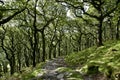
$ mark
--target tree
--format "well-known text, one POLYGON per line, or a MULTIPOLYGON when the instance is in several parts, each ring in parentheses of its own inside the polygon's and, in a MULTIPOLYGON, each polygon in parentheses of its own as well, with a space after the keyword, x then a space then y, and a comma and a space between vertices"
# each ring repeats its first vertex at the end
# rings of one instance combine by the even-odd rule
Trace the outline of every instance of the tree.
POLYGON ((98 28, 98 46, 104 45, 103 44, 102 37, 103 39, 102 35, 102 31, 103 32, 102 28, 103 24, 102 26, 104 19, 108 16, 112 14, 110 13, 113 13, 117 8, 120 2, 119 0, 114 1, 104 0, 94 0, 88 1, 90 0, 76 1, 65 1, 55 0, 58 2, 66 3, 67 4, 75 9, 74 11, 76 16, 81 18, 82 17, 83 19, 82 14, 83 16, 86 15, 97 20, 98 22, 97 26, 98 28), (88 4, 89 9, 90 10, 86 10, 85 6, 87 6, 88 4), (88 11, 91 10, 92 7, 93 9, 93 11, 92 12, 88 11))
MULTIPOLYGON (((8 16, 6 17, 8 18, 4 18, 4 16, 1 20, 0 18, 0 25, 4 24, 8 22, 17 15, 24 11, 26 8, 27 4, 29 1, 30 0, 26 1, 25 5, 21 10, 17 9, 19 11, 13 13, 12 15, 8 16)), ((0 11, 5 12, 3 11, 16 10, 16 9, 9 9, 3 8, 1 9, 0 10, 0 11)), ((2 0, 1 2, 3 2, 2 0)), ((3 13, 2 12, 2 14, 3 14, 3 13)))

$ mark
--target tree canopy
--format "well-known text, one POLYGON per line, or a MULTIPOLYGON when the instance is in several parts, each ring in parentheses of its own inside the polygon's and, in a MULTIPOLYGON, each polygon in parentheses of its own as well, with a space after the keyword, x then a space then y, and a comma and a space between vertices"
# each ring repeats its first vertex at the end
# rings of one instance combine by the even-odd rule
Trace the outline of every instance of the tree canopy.
POLYGON ((77 52, 93 46, 97 46, 98 47, 103 46, 105 41, 112 40, 119 40, 120 38, 120 27, 120 14, 119 16, 120 10, 120 0, 87 0, 0 0, 0 74, 4 74, 4 75, 10 72, 11 76, 12 75, 16 72, 21 72, 24 67, 30 67, 31 65, 34 67, 39 63, 43 62, 49 59, 55 58, 59 56, 64 56, 74 52, 77 52))

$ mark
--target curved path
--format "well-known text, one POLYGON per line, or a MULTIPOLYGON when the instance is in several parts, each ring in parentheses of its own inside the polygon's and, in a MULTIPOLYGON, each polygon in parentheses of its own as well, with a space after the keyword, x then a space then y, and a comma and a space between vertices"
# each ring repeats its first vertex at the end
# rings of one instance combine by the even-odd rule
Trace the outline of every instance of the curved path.
MULTIPOLYGON (((75 78, 73 79, 74 78, 70 79, 69 77, 69 79, 65 77, 70 75, 72 74, 68 72, 70 71, 60 72, 56 69, 61 68, 66 68, 70 67, 66 65, 68 64, 65 63, 64 57, 59 57, 57 58, 56 58, 52 60, 46 62, 46 63, 42 68, 43 72, 42 70, 42 73, 40 73, 37 75, 38 76, 29 80, 80 80, 82 79, 77 78, 77 79, 75 78)), ((84 79, 83 80, 107 80, 102 76, 104 75, 98 74, 92 76, 90 75, 83 75, 79 72, 74 70, 73 71, 72 73, 76 73, 75 74, 80 76, 84 79)))

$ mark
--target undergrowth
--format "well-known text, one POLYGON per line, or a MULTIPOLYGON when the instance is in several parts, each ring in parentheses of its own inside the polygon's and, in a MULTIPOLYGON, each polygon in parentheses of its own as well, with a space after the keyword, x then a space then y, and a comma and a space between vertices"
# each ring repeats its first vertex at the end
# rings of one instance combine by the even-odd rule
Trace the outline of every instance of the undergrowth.
POLYGON ((86 74, 99 72, 103 73, 107 76, 111 75, 111 77, 115 77, 116 74, 120 74, 120 41, 113 41, 115 42, 110 42, 104 43, 104 46, 98 47, 95 46, 84 50, 77 53, 73 53, 69 55, 67 55, 65 59, 66 61, 69 65, 73 66, 77 65, 77 66, 83 74, 86 74), (90 72, 89 68, 91 67, 95 67, 96 65, 98 68, 98 72, 96 68, 96 71, 92 69, 90 72))
MULTIPOLYGON (((73 66, 77 67, 76 70, 83 74, 95 74, 99 72, 105 74, 107 76, 109 76, 115 80, 115 76, 116 74, 120 74, 120 41, 112 41, 110 42, 104 43, 104 46, 99 47, 95 46, 88 48, 79 52, 75 52, 71 54, 66 56, 65 59, 65 60, 69 66, 75 67, 73 66)), ((42 63, 38 64, 35 68, 31 67, 25 68, 22 70, 22 73, 15 73, 13 76, 7 75, 0 80, 7 80, 5 79, 10 80, 8 79, 14 80, 16 78, 19 80, 28 80, 37 76, 37 74, 41 73, 45 73, 41 70, 42 66, 46 63, 42 63)), ((75 71, 75 74, 74 71, 70 68, 60 68, 60 69, 58 68, 60 72, 62 72, 67 71, 71 73, 72 74, 68 76, 69 80, 82 80, 80 75, 77 75, 75 71)))
POLYGON ((0 80, 29 80, 37 76, 38 73, 42 73, 43 72, 41 68, 42 68, 43 65, 44 67, 45 62, 42 62, 38 64, 37 65, 34 69, 32 66, 24 68, 21 70, 21 73, 15 73, 11 76, 10 74, 9 76, 9 73, 4 75, 1 79, 0 77, 0 80))

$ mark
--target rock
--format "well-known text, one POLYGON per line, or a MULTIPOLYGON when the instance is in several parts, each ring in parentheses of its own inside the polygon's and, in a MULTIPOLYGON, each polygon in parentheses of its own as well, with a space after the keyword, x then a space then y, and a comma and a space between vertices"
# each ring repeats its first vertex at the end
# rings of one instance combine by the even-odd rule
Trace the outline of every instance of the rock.
POLYGON ((58 75, 57 76, 58 79, 63 79, 65 75, 62 73, 58 75))
POLYGON ((44 75, 42 73, 38 73, 40 74, 37 74, 38 79, 40 77, 44 75))
POLYGON ((47 72, 46 75, 51 76, 55 76, 59 73, 57 73, 53 71, 49 71, 51 72, 47 72))

